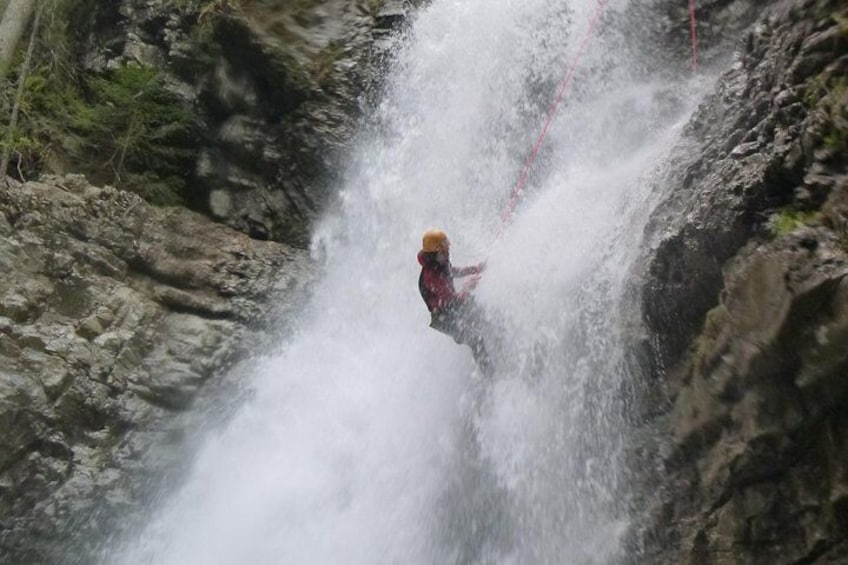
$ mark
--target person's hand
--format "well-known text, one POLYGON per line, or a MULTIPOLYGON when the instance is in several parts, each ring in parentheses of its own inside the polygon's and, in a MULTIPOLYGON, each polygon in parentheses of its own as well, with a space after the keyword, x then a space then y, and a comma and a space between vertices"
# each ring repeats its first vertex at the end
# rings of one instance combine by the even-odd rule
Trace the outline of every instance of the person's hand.
POLYGON ((481 272, 485 271, 487 267, 487 261, 480 262, 477 266, 478 271, 481 272))

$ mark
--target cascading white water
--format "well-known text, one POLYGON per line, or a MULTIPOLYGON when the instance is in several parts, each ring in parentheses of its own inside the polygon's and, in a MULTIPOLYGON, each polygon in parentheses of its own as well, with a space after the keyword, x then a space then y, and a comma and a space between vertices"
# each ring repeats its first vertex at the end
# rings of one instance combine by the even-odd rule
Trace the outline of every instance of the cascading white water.
POLYGON ((629 76, 633 54, 622 54, 616 27, 627 1, 611 1, 536 165, 524 201, 501 238, 495 239, 502 213, 558 83, 564 75, 597 4, 595 0, 434 0, 418 14, 396 59, 372 126, 361 134, 337 206, 315 230, 314 245, 326 271, 296 332, 248 383, 255 393, 223 431, 208 439, 188 481, 139 538, 111 556, 108 562, 172 564, 598 564, 615 562, 628 520, 616 498, 623 487, 619 456, 625 426, 614 399, 627 375, 623 359, 624 285, 650 210, 660 196, 650 180, 675 140, 691 106, 685 85, 653 84, 629 76), (488 382, 477 372, 468 349, 428 328, 428 315, 418 294, 416 254, 424 228, 440 226, 450 234, 455 265, 488 259, 488 269, 475 295, 500 326, 497 375, 488 382))

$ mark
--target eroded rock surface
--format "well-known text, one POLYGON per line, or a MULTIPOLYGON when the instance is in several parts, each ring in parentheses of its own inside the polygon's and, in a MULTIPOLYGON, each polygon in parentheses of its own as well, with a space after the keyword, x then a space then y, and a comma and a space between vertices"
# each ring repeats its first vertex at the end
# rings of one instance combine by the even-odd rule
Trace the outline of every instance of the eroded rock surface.
POLYGON ((658 363, 654 371, 666 395, 663 408, 644 428, 661 463, 640 490, 637 515, 648 507, 652 515, 638 519, 634 562, 705 564, 845 563, 848 559, 848 314, 848 144, 848 97, 845 78, 848 67, 848 9, 843 1, 810 0, 766 5, 757 23, 745 34, 738 58, 692 122, 678 172, 671 174, 672 198, 656 213, 652 226, 655 241, 643 294, 644 314, 653 334, 658 363))
POLYGON ((383 64, 394 37, 412 6, 411 0, 360 1, 316 0, 301 2, 172 2, 168 0, 124 0, 100 5, 81 22, 91 25, 83 51, 86 69, 100 71, 130 63, 142 63, 166 72, 171 87, 194 111, 198 135, 194 168, 187 180, 190 187, 189 206, 254 237, 306 246, 309 226, 341 174, 342 153, 351 140, 362 109, 379 86, 383 64))
POLYGON ((0 189, 0 406, 0 554, 7 563, 61 563, 62 557, 51 552, 73 537, 92 540, 105 525, 103 507, 128 512, 139 501, 141 476, 158 464, 146 455, 155 446, 178 446, 179 427, 168 425, 174 414, 190 406, 204 382, 223 371, 243 354, 246 343, 255 348, 264 334, 261 327, 289 316, 310 277, 311 265, 306 253, 278 243, 257 241, 185 209, 153 209, 132 193, 90 186, 82 177, 65 176, 0 189))

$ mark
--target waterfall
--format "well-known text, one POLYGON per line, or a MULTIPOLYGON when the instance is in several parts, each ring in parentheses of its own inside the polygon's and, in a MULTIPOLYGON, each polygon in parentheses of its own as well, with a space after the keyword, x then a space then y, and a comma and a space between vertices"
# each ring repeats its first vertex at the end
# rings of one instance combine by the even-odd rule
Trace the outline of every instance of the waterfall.
POLYGON ((619 561, 629 521, 622 495, 628 488, 622 457, 628 426, 620 395, 633 375, 624 356, 631 319, 639 319, 624 292, 648 216, 664 192, 655 182, 703 87, 698 80, 639 77, 639 52, 624 41, 627 1, 611 1, 554 122, 515 216, 499 238, 501 216, 558 84, 566 72, 597 5, 596 0, 434 0, 420 11, 400 42, 382 98, 359 135, 338 198, 313 233, 313 251, 325 270, 293 335, 263 362, 248 384, 253 394, 223 430, 207 438, 187 481, 134 540, 110 556, 109 563, 346 565, 405 564, 601 564, 619 561), (495 326, 497 370, 491 381, 482 376, 467 349, 428 327, 429 317, 417 291, 417 254, 424 229, 441 227, 450 235, 454 265, 489 262, 475 295, 495 326))

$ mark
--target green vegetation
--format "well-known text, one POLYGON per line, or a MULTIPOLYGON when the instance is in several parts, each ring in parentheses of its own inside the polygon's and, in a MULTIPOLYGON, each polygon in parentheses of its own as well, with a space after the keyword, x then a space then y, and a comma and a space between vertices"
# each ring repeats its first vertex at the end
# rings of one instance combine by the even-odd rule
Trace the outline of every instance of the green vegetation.
POLYGON ((12 134, 11 155, 16 156, 13 173, 29 179, 59 163, 68 163, 76 170, 86 173, 93 181, 110 183, 136 192, 156 204, 177 204, 184 200, 185 164, 192 156, 190 132, 193 117, 177 98, 167 90, 158 72, 154 69, 138 65, 127 65, 102 75, 82 75, 74 82, 63 83, 50 76, 49 67, 43 66, 33 70, 26 79, 19 126, 12 134))
POLYGON ((819 102, 826 93, 828 77, 823 73, 812 78, 806 86, 803 97, 804 104, 809 111, 815 109, 819 102))
POLYGON ((810 109, 821 113, 826 126, 823 141, 825 146, 831 149, 836 153, 843 153, 848 151, 848 80, 845 76, 822 73, 810 81, 804 96, 805 105, 810 109))
POLYGON ((769 224, 771 234, 775 237, 780 237, 788 234, 800 227, 815 225, 821 222, 821 213, 817 211, 811 212, 803 212, 792 209, 785 209, 770 219, 769 224))
MULTIPOLYGON (((0 84, 0 112, 6 117, 0 125, 1 149, 8 149, 11 156, 8 174, 26 179, 35 178, 43 172, 83 172, 95 183, 109 183, 138 193, 152 203, 166 205, 182 203, 186 198, 186 179, 193 169, 194 153, 192 130, 194 118, 190 109, 172 92, 157 69, 136 64, 127 64, 103 73, 80 71, 70 47, 69 29, 74 25, 70 12, 81 7, 80 0, 58 0, 49 7, 49 17, 41 32, 32 67, 24 80, 18 124, 9 137, 9 118, 19 78, 20 65, 16 62, 5 81, 0 84)), ((230 5, 230 1, 216 1, 203 4, 230 5)))
POLYGON ((176 97, 167 90, 157 70, 139 65, 126 65, 104 76, 91 77, 88 81, 88 103, 73 118, 74 129, 88 142, 87 151, 94 156, 109 156, 102 165, 114 174, 113 182, 135 191, 152 202, 162 204, 181 203, 181 194, 185 186, 178 162, 191 157, 190 140, 191 116, 176 97))
POLYGON ((827 95, 823 101, 824 110, 827 114, 830 129, 825 136, 824 142, 827 147, 839 153, 848 151, 848 78, 841 76, 832 81, 827 95))
MULTIPOLYGON (((81 62, 92 55, 89 44, 94 27, 114 25, 120 18, 114 5, 97 0, 44 0, 43 16, 28 69, 23 69, 23 48, 0 82, 0 153, 10 155, 6 173, 20 179, 33 179, 44 173, 80 172, 96 184, 109 183, 138 193, 157 204, 175 204, 192 200, 191 185, 197 154, 194 131, 198 118, 167 81, 168 72, 114 57, 104 71, 102 59, 105 49, 95 53, 97 72, 81 62), (17 120, 10 120, 14 106, 18 108, 17 120)), ((166 6, 192 29, 191 56, 175 61, 177 65, 191 65, 192 69, 180 68, 180 72, 210 72, 221 50, 215 34, 240 36, 241 28, 248 27, 279 48, 257 56, 267 57, 269 76, 285 76, 285 88, 303 94, 331 84, 338 61, 346 55, 343 42, 310 41, 321 34, 309 34, 295 21, 323 17, 322 0, 166 0, 166 6), (279 27, 289 35, 272 33, 279 27)), ((384 0, 357 0, 357 4, 376 12, 384 0)))

